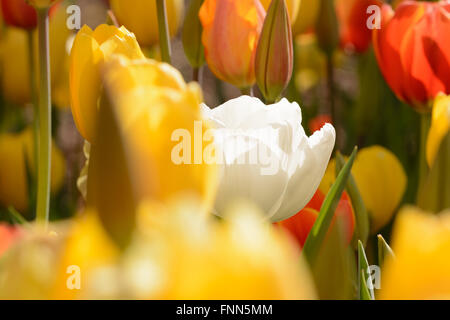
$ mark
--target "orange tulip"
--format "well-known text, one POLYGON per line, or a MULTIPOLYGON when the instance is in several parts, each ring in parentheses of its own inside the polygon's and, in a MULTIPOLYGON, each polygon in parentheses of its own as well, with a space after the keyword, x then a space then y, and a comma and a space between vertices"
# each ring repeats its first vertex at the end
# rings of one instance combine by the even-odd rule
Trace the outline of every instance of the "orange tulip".
POLYGON ((391 88, 401 100, 420 110, 426 110, 427 103, 435 97, 439 92, 450 93, 450 43, 448 35, 450 34, 450 0, 437 2, 424 2, 406 1, 400 4, 394 13, 388 5, 383 5, 383 16, 381 30, 374 30, 373 41, 379 66, 387 82, 391 88))
POLYGON ((242 89, 250 87, 255 83, 255 58, 257 45, 262 28, 265 16, 265 11, 259 0, 205 0, 200 10, 199 15, 203 28, 202 41, 205 48, 205 57, 210 69, 217 77, 242 89))
MULTIPOLYGON (((279 222, 278 225, 287 230, 296 240, 302 248, 319 214, 322 205, 325 199, 325 195, 319 190, 317 190, 314 196, 310 201, 307 206, 294 216, 286 220, 279 222)), ((346 192, 344 192, 338 204, 331 224, 330 229, 334 226, 337 219, 339 219, 340 226, 343 228, 345 239, 348 244, 351 242, 353 235, 355 223, 354 211, 349 197, 346 192)))
POLYGON ((372 35, 372 30, 367 27, 367 22, 370 16, 367 12, 368 6, 375 5, 381 7, 382 3, 380 0, 336 0, 336 6, 337 14, 340 24, 340 36, 341 46, 354 49, 356 52, 361 53, 366 51, 371 43, 372 35))

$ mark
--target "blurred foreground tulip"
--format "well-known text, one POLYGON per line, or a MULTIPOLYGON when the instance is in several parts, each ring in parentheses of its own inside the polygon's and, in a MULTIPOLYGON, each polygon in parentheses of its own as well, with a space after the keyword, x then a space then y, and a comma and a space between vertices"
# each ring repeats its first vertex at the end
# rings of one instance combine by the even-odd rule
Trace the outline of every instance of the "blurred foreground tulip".
POLYGON ((369 7, 375 5, 381 8, 382 4, 382 0, 336 0, 336 9, 340 25, 340 36, 341 46, 352 49, 359 53, 362 53, 366 51, 371 43, 372 37, 372 30, 367 25, 370 15, 367 11, 369 7))
MULTIPOLYGON (((27 129, 22 132, 17 134, 0 134, 0 205, 5 207, 12 206, 20 212, 25 213, 29 205, 29 193, 27 177, 27 164, 33 174, 36 169, 33 159, 33 135, 31 129, 27 129)), ((54 193, 58 191, 64 183, 65 173, 65 160, 63 155, 57 147, 52 148, 52 158, 53 164, 51 170, 51 191, 54 193)))
MULTIPOLYGON (((352 173, 362 198, 371 218, 371 232, 375 233, 387 224, 391 219, 402 199, 406 189, 407 177, 405 172, 400 162, 392 152, 380 146, 371 146, 373 147, 364 148, 359 151, 352 169, 352 173)), ((321 183, 320 188, 326 194, 335 180, 335 160, 333 159, 330 164, 321 183)))
MULTIPOLYGON (((302 0, 284 0, 289 16, 292 25, 293 25, 297 19, 302 0)), ((260 0, 265 10, 268 11, 270 5, 272 1, 273 0, 260 0)))
POLYGON ((169 65, 151 60, 131 60, 121 55, 113 58, 105 64, 103 72, 103 83, 106 91, 100 107, 99 125, 90 151, 87 193, 88 205, 95 208, 107 230, 120 245, 126 245, 135 223, 135 210, 139 202, 144 199, 156 200, 163 203, 181 194, 188 194, 198 198, 202 206, 198 214, 204 214, 210 210, 216 190, 216 175, 215 164, 201 160, 205 150, 211 149, 212 136, 206 137, 208 127, 202 121, 200 111, 201 91, 196 83, 186 84, 178 71, 169 65))
POLYGON ((27 0, 30 4, 37 8, 45 8, 49 7, 55 3, 56 3, 60 0, 27 0))
MULTIPOLYGON (((261 213, 255 208, 245 203, 233 205, 227 215, 229 220, 219 223, 213 219, 205 219, 195 214, 196 209, 185 204, 177 205, 179 211, 175 213, 171 206, 166 208, 169 212, 159 209, 160 217, 159 223, 152 222, 153 229, 147 230, 144 242, 138 242, 131 246, 126 256, 124 273, 132 291, 137 295, 132 298, 157 299, 312 299, 316 298, 312 280, 305 263, 293 244, 282 233, 267 222, 261 220, 261 213), (146 271, 139 272, 145 266, 149 266, 146 271), (185 209, 190 207, 193 212, 185 209)), ((154 221, 155 217, 151 204, 140 208, 142 215, 152 216, 154 221)))
POLYGON ((335 132, 334 127, 328 124, 309 138, 301 125, 302 121, 301 110, 297 103, 290 103, 285 99, 274 105, 264 105, 259 99, 246 96, 241 96, 226 103, 212 110, 204 105, 204 116, 210 120, 215 129, 216 160, 221 166, 221 178, 215 206, 215 214, 223 215, 227 205, 236 199, 243 198, 255 202, 266 214, 266 218, 274 222, 286 219, 297 213, 309 202, 320 183, 334 147, 335 139, 335 132))
POLYGON ((85 139, 91 142, 96 131, 98 111, 102 85, 101 86, 100 70, 105 61, 114 53, 121 54, 133 59, 142 59, 144 56, 134 35, 124 27, 118 28, 106 25, 100 25, 94 32, 86 25, 78 32, 73 45, 70 58, 70 82, 71 104, 72 113, 79 132, 85 139))
POLYGON ((162 206, 159 202, 143 202, 138 209, 138 214, 144 222, 133 238, 131 245, 121 254, 104 233, 93 212, 87 213, 62 226, 51 225, 52 235, 33 232, 17 242, 0 264, 0 298, 5 299, 316 299, 314 284, 308 269, 296 246, 281 232, 268 223, 261 220, 259 211, 245 203, 232 207, 227 222, 219 222, 209 217, 203 217, 196 214, 199 208, 188 203, 175 201, 162 206))
POLYGON ((27 30, 36 28, 37 24, 37 17, 36 10, 25 0, 1 0, 1 4, 2 14, 4 19, 7 24, 19 28, 27 29, 27 30))
POLYGON ((259 0, 205 0, 200 10, 199 16, 203 27, 202 41, 205 48, 205 56, 209 67, 214 74, 219 78, 236 86, 242 90, 247 90, 255 84, 255 59, 256 51, 265 16, 265 11, 259 0))
POLYGON ((383 17, 381 30, 375 30, 373 42, 379 66, 387 82, 398 98, 411 105, 418 110, 429 110, 428 104, 440 91, 450 95, 450 42, 448 38, 450 31, 450 1, 428 2, 406 1, 398 6, 394 14, 389 6, 383 5, 383 17))
POLYGON ((286 5, 284 0, 273 0, 271 3, 265 19, 261 35, 258 43, 255 60, 256 80, 259 88, 267 102, 277 102, 282 93, 287 86, 292 76, 294 59, 293 54, 293 43, 291 27, 286 5))
MULTIPOLYGON (((294 236, 300 246, 303 247, 306 240, 319 214, 319 212, 325 199, 325 195, 319 190, 317 190, 314 196, 304 209, 292 217, 279 223, 280 226, 289 231, 292 236, 294 236)), ((354 213, 349 196, 344 192, 337 206, 333 220, 330 226, 330 230, 336 226, 336 221, 338 221, 338 226, 343 229, 341 230, 347 244, 351 242, 353 235, 355 223, 355 218, 354 213)))
POLYGON ((301 0, 300 3, 299 11, 296 21, 292 22, 293 26, 292 25, 294 35, 297 35, 306 31, 307 31, 315 26, 316 21, 320 7, 320 0, 301 0))
MULTIPOLYGON (((110 0, 111 9, 112 9, 120 24, 122 24, 128 29, 135 34, 137 39, 142 46, 149 46, 157 44, 159 40, 158 29, 156 5, 156 1, 140 0, 134 0, 131 5, 129 0, 110 0)), ((174 36, 177 32, 181 24, 184 13, 184 0, 166 0, 169 29, 170 36, 174 36)))
POLYGON ((382 284, 379 298, 384 299, 409 299, 416 300, 428 299, 432 300, 439 299, 450 299, 450 212, 444 212, 437 216, 412 207, 405 207, 399 214, 394 227, 392 243, 392 248, 395 254, 395 258, 390 258, 386 260, 382 270, 382 284))

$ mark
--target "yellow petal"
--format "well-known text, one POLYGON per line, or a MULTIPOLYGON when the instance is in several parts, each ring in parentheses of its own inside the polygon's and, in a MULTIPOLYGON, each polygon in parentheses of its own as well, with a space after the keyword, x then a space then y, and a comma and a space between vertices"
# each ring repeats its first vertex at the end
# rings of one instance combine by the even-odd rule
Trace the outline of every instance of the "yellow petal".
POLYGON ((440 145, 442 141, 448 133, 450 128, 450 97, 443 94, 440 94, 435 100, 432 112, 432 120, 431 127, 429 132, 427 141, 426 154, 428 165, 431 167, 433 164, 438 151, 439 151, 440 145))
POLYGON ((450 299, 450 293, 450 211, 437 216, 412 207, 405 207, 399 214, 394 227, 392 242, 392 248, 396 257, 387 260, 382 273, 382 286, 380 294, 380 299, 410 299, 414 300, 431 299, 450 299))

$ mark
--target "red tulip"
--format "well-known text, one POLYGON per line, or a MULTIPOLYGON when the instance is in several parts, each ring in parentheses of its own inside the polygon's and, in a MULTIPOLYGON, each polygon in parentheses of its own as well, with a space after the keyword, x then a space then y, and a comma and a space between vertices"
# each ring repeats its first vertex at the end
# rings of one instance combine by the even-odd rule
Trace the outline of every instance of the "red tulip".
POLYGON ((322 114, 324 115, 319 115, 313 118, 309 121, 308 125, 310 132, 311 133, 315 133, 313 132, 318 131, 327 123, 333 124, 332 123, 332 121, 331 116, 330 116, 326 114, 322 114))
POLYGON ((383 6, 383 13, 382 26, 380 30, 375 30, 373 36, 373 42, 379 66, 389 86, 401 100, 408 103, 417 109, 422 110, 426 109, 429 101, 433 99, 440 91, 450 95, 450 0, 437 2, 424 2, 406 1, 401 3, 394 13, 388 5, 383 6))
POLYGON ((25 29, 34 29, 37 25, 37 17, 36 10, 24 0, 1 0, 1 5, 3 17, 6 23, 12 26, 25 29))
POLYGON ((372 30, 367 27, 367 22, 370 16, 367 12, 368 7, 373 5, 382 6, 382 2, 379 0, 337 0, 336 5, 336 9, 340 27, 340 38, 341 46, 346 47, 350 47, 359 53, 365 52, 368 48, 372 39, 372 30))
MULTIPOLYGON (((325 199, 325 195, 319 190, 317 190, 314 196, 305 208, 301 210, 298 214, 286 220, 279 222, 278 225, 288 231, 296 240, 302 248, 319 214, 320 209, 325 199)), ((354 212, 349 197, 345 191, 340 200, 336 209, 335 214, 331 223, 330 229, 334 227, 337 218, 338 219, 343 230, 348 245, 351 241, 353 236, 355 221, 354 212)))

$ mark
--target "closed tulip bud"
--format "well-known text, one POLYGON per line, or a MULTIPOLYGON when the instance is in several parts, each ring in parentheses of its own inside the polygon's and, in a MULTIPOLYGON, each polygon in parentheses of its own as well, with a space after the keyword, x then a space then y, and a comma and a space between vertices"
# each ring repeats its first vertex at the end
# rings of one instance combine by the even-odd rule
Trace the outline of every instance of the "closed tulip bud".
POLYGON ((450 1, 429 2, 407 1, 400 4, 396 9, 395 14, 387 4, 383 6, 383 15, 381 29, 374 29, 373 42, 378 64, 387 83, 398 98, 420 111, 430 111, 429 102, 433 100, 439 92, 450 94, 450 49, 448 35, 450 31, 450 1))
POLYGON ((6 24, 20 28, 27 29, 32 29, 36 28, 37 24, 37 17, 36 10, 24 0, 1 0, 1 5, 3 17, 6 23, 6 24))
POLYGON ((316 32, 319 46, 327 55, 331 55, 337 47, 339 43, 339 27, 335 9, 334 0, 317 0, 320 1, 320 7, 316 23, 316 32))
MULTIPOLYGON (((135 0, 131 1, 127 0, 110 0, 111 8, 115 15, 119 23, 123 25, 128 29, 135 34, 137 39, 142 46, 151 46, 159 43, 159 39, 156 0, 135 0)), ((166 0, 167 10, 168 24, 170 36, 175 36, 181 24, 184 10, 184 0, 166 0)))
MULTIPOLYGON (((291 23, 292 24, 294 24, 298 17, 299 11, 302 1, 303 0, 286 0, 284 1, 288 11, 291 23)), ((272 1, 273 0, 260 0, 266 11, 268 11, 270 5, 272 1)))
POLYGON ((214 74, 222 80, 230 83, 242 89, 246 89, 254 85, 255 81, 255 60, 256 50, 263 24, 265 15, 265 11, 259 0, 205 0, 200 10, 199 16, 203 27, 202 41, 205 48, 205 56, 209 67, 214 74))
POLYGON ((188 60, 192 67, 197 68, 201 67, 205 62, 204 49, 201 38, 202 36, 202 26, 198 15, 201 6, 204 0, 193 0, 190 4, 186 15, 183 29, 182 38, 183 43, 184 51, 188 60))
POLYGON ((256 79, 259 87, 266 100, 272 102, 277 101, 288 84, 292 76, 293 68, 293 44, 291 26, 285 0, 273 0, 268 10, 260 38, 256 53, 255 65, 256 79))

